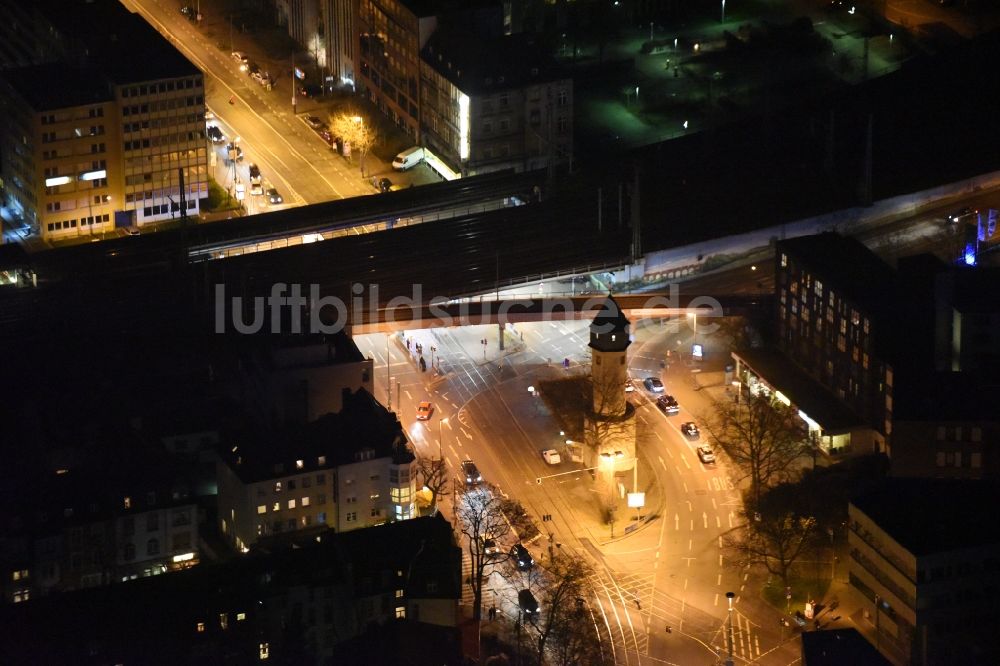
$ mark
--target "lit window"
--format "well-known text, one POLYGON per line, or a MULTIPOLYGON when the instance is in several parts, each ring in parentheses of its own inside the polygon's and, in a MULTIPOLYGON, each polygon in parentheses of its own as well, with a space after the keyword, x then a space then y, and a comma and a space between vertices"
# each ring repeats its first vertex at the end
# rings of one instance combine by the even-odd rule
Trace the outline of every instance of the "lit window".
POLYGON ((269 643, 263 642, 259 644, 259 660, 265 660, 269 658, 269 643))
POLYGON ((304 461, 300 459, 296 460, 296 468, 299 469, 303 469, 304 465, 304 461))
POLYGON ((131 501, 130 497, 126 496, 123 501, 125 509, 129 509, 131 506, 131 501))
POLYGON ((296 500, 294 499, 290 499, 287 504, 288 508, 288 509, 292 509, 296 508, 296 500))
POLYGON ((238 612, 236 616, 237 621, 243 621, 247 618, 245 612, 238 612))
POLYGON ((395 617, 398 619, 404 619, 406 616, 405 607, 397 607, 395 610, 395 617))
POLYGON ((30 590, 26 589, 15 591, 13 597, 14 603, 18 603, 28 601, 30 596, 30 590))
POLYGON ((403 596, 403 592, 405 592, 401 589, 397 589, 396 591, 395 589, 395 597, 398 598, 402 598, 403 596))
POLYGON ((204 622, 198 622, 196 628, 198 633, 203 633, 205 630, 205 626, 204 622))
POLYGON ((266 505, 258 505, 257 508, 257 512, 258 514, 262 514, 266 513, 266 505))
POLYGON ((275 482, 274 491, 275 492, 281 492, 282 488, 282 484, 279 480, 279 482, 275 482))
POLYGON ((310 505, 310 498, 307 496, 301 498, 301 506, 306 507, 310 505))
POLYGON ((219 616, 220 627, 225 631, 228 627, 228 613, 220 613, 219 616))
POLYGON ((274 502, 272 507, 272 511, 276 512, 280 510, 280 502, 274 502))
POLYGON ((322 456, 318 456, 317 461, 318 466, 322 466, 326 464, 326 457, 321 455, 322 456))

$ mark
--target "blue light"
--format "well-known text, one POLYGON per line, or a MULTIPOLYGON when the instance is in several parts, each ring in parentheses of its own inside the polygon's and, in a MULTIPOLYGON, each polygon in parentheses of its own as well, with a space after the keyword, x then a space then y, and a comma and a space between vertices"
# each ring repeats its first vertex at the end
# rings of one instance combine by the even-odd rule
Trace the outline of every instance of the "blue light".
POLYGON ((964 257, 964 263, 969 266, 976 266, 976 255, 975 250, 972 245, 968 245, 965 250, 964 257))

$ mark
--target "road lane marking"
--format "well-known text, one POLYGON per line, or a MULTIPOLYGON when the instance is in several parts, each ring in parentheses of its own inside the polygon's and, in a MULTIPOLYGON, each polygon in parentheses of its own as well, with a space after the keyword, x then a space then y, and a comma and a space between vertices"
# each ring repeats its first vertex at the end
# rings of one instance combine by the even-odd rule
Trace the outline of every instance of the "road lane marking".
POLYGON ((465 437, 471 441, 473 438, 470 433, 467 432, 464 428, 460 427, 460 430, 465 437))
POLYGON ((722 575, 720 572, 718 575, 717 573, 717 585, 721 585, 721 581, 722 575))
POLYGON ((721 528, 721 517, 717 515, 716 514, 717 528, 721 528))
POLYGON ((673 458, 673 455, 669 448, 665 450, 666 451, 669 457, 673 458))
POLYGON ((412 400, 412 396, 408 390, 404 390, 404 392, 409 400, 412 400))
POLYGON ((658 456, 658 459, 661 465, 666 472, 667 469, 666 465, 662 457, 658 456))
POLYGON ((719 597, 719 593, 715 593, 714 598, 714 605, 717 606, 718 606, 719 597))
POLYGON ((679 531, 679 515, 675 513, 675 529, 679 531))
POLYGON ((713 509, 718 509, 715 498, 713 497, 711 501, 712 501, 713 509))
POLYGON ((682 455, 681 458, 688 470, 692 469, 691 468, 691 467, 687 460, 686 456, 682 455))
POLYGON ((654 435, 662 442, 664 442, 665 441, 661 435, 660 436, 659 432, 654 430, 654 435))
POLYGON ((704 527, 707 528, 708 526, 708 520, 707 513, 703 511, 703 519, 704 527))
POLYGON ((685 493, 688 493, 689 495, 689 490, 685 482, 682 481, 682 483, 685 493))

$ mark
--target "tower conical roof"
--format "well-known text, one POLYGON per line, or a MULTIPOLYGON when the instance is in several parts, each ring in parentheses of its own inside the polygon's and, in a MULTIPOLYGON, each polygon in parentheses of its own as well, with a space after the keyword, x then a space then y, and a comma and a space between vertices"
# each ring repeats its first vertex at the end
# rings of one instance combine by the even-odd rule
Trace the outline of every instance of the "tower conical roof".
POLYGON ((621 308, 613 296, 609 294, 591 323, 591 331, 599 333, 628 333, 630 322, 625 316, 621 308))

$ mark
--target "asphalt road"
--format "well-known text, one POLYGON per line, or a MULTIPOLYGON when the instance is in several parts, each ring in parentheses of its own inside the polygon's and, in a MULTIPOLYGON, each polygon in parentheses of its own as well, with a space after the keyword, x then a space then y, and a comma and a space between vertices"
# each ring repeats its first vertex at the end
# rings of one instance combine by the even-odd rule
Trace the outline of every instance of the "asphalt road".
MULTIPOLYGON (((292 109, 290 76, 280 76, 275 87, 269 92, 239 70, 239 64, 231 58, 228 46, 224 51, 198 27, 179 13, 177 3, 166 0, 124 0, 125 6, 141 15, 205 73, 206 106, 214 112, 229 137, 238 136, 246 155, 244 165, 252 161, 260 165, 265 177, 273 183, 289 201, 307 204, 372 193, 372 189, 360 174, 360 169, 341 158, 303 121, 305 114, 299 106, 294 114, 292 109)), ((206 2, 206 25, 214 30, 217 37, 227 31, 225 21, 210 14, 206 2)), ((253 53, 246 40, 237 32, 236 49, 253 53)), ((291 64, 273 63, 272 75, 277 74, 281 65, 290 70, 291 64)))

